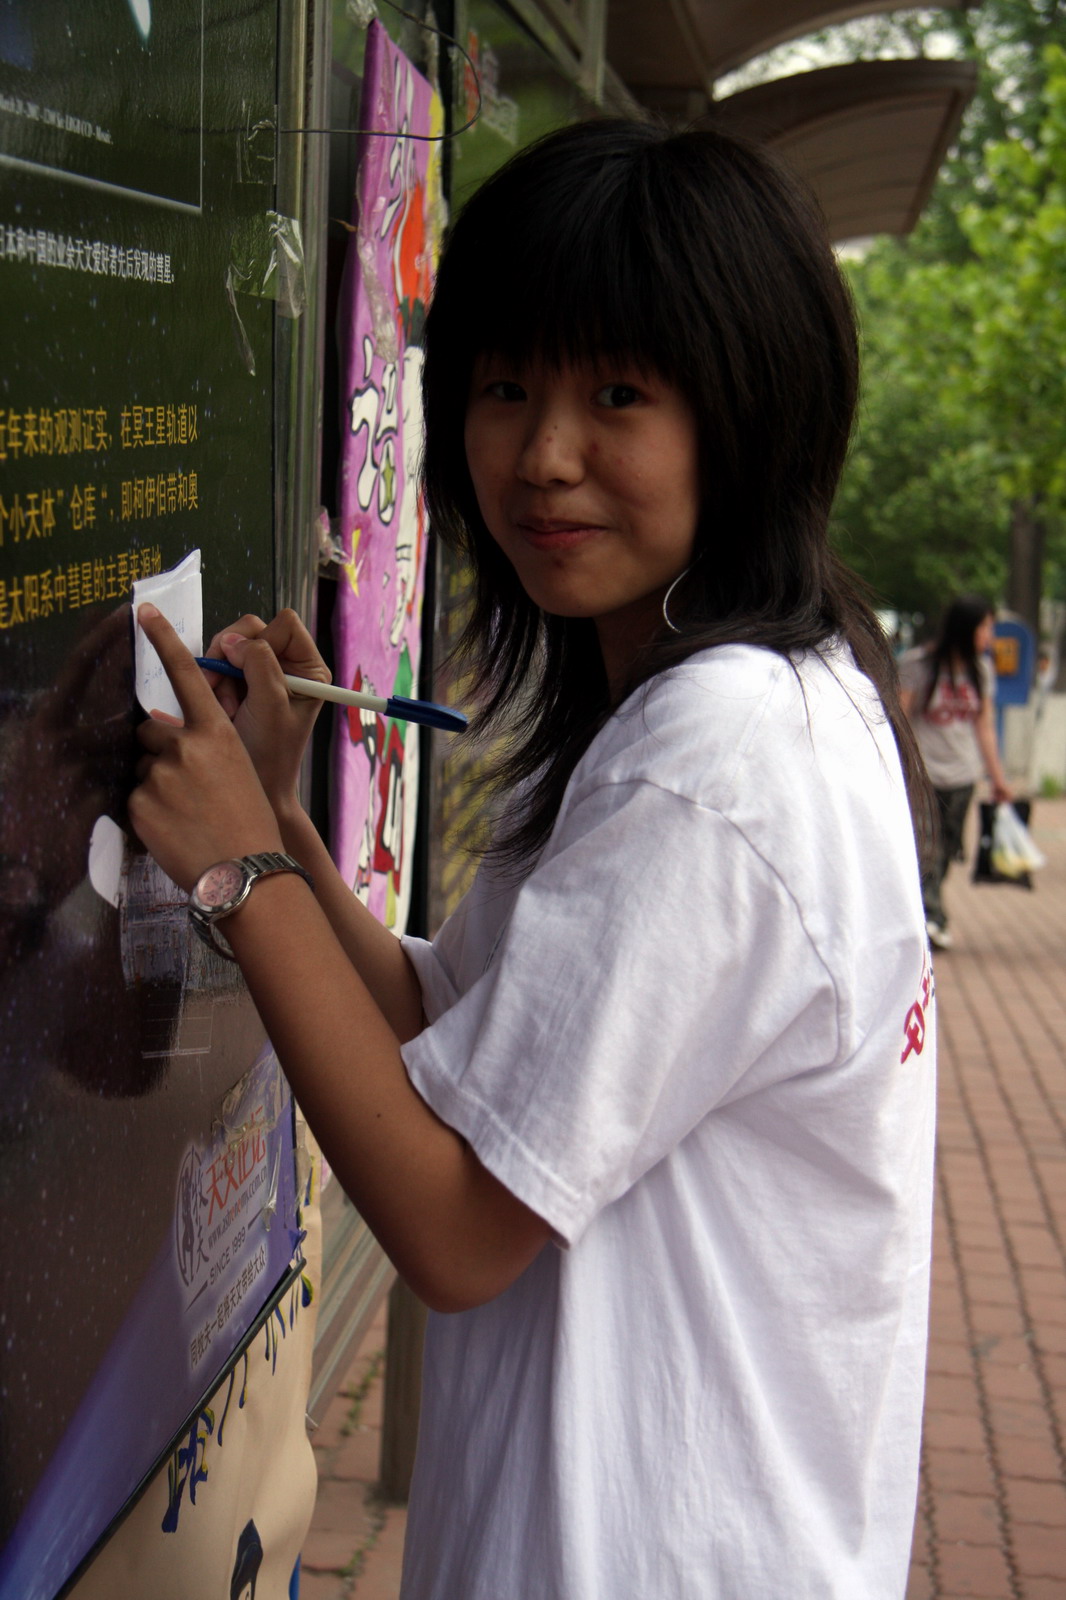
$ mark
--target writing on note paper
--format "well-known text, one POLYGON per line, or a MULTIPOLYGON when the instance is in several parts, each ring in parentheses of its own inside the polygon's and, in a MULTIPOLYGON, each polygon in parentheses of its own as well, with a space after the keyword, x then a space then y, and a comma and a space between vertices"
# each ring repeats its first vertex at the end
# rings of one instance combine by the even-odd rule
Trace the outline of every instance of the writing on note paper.
MULTIPOLYGON (((195 548, 175 568, 137 581, 133 588, 134 618, 141 603, 149 601, 162 612, 194 655, 203 653, 203 617, 201 551, 195 548)), ((159 658, 140 626, 135 628, 135 691, 137 699, 144 711, 162 710, 181 717, 181 709, 159 658)))

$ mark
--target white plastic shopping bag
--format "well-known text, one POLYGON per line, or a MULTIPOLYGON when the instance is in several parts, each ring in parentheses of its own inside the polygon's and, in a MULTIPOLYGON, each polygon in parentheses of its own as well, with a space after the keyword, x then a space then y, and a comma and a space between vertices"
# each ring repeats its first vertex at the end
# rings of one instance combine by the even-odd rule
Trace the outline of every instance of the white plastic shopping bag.
POLYGON ((991 865, 1003 877, 1016 878, 1046 865, 1046 858, 1035 844, 1027 828, 1010 803, 999 803, 995 812, 991 850, 991 865))

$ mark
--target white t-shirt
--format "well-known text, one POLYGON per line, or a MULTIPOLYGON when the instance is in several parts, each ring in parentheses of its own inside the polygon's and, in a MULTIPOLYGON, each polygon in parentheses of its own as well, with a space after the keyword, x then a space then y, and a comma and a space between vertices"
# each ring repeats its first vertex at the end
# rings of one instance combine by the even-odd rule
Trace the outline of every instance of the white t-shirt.
POLYGON ((511 1191, 549 1222, 558 1237, 503 1295, 469 1313, 429 1318, 420 1440, 408 1521, 403 1600, 896 1600, 904 1594, 915 1499, 927 1320, 934 1092, 931 982, 911 827, 895 743, 869 683, 841 652, 791 665, 765 649, 732 645, 706 652, 652 682, 610 719, 577 766, 543 857, 517 891, 485 871, 432 946, 408 939, 430 1024, 402 1053, 416 1088, 511 1191))
MULTIPOLYGON (((982 700, 965 672, 954 677, 942 669, 928 705, 924 704, 931 676, 931 663, 927 648, 919 647, 905 653, 899 660, 901 686, 917 695, 917 707, 913 714, 915 734, 931 783, 938 789, 962 788, 977 783, 984 773, 984 763, 976 737, 975 726, 982 709, 982 700)), ((994 668, 987 657, 979 655, 977 665, 984 701, 994 703, 996 688, 994 668)))

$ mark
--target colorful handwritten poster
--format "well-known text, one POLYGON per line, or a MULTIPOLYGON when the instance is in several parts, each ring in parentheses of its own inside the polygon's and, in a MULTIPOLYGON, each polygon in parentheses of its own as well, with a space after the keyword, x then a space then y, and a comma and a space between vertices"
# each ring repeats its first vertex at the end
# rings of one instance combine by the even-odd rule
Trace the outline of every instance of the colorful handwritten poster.
MULTIPOLYGON (((421 400, 422 332, 441 213, 439 145, 412 139, 442 133, 443 108, 430 87, 376 21, 368 31, 361 119, 363 134, 352 234, 342 287, 340 320, 345 430, 340 467, 340 529, 343 557, 334 619, 335 675, 339 684, 384 696, 417 694, 426 549, 425 517, 417 484, 422 433, 421 400)), ((353 890, 386 926, 403 931, 409 903, 418 771, 418 729, 374 713, 353 711, 337 714, 333 747, 332 844, 335 861, 353 890)))

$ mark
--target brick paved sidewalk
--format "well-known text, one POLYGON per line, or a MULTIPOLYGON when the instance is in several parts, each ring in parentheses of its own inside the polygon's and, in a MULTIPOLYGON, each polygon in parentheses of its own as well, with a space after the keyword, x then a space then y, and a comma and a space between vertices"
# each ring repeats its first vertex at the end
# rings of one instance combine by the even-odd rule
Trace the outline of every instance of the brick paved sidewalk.
MULTIPOLYGON (((1037 802, 1033 832, 1050 859, 1031 893, 1009 886, 973 886, 961 865, 950 876, 946 893, 956 945, 935 960, 940 1038, 940 1116, 933 1301, 922 1479, 908 1600, 1066 1600, 1066 800, 1037 802)), ((379 1318, 315 1439, 320 1475, 319 1499, 305 1550, 301 1600, 397 1600, 405 1512, 376 1498, 384 1321, 379 1318)))
POLYGON ((345 1381, 312 1439, 319 1473, 319 1488, 313 1521, 302 1555, 300 1600, 398 1600, 406 1512, 403 1507, 385 1505, 378 1491, 386 1327, 384 1302, 345 1381))
POLYGON ((934 1278, 922 1482, 909 1600, 985 1597, 1001 1600, 1062 1600, 1066 1593, 1066 933, 1066 801, 1036 802, 1032 831, 1049 858, 1031 893, 1008 886, 972 885, 960 866, 946 886, 955 947, 935 959, 939 1028, 940 1092, 934 1278))

